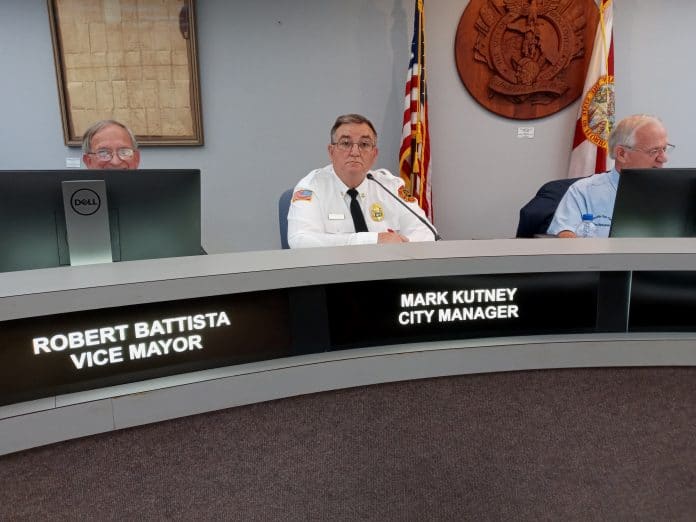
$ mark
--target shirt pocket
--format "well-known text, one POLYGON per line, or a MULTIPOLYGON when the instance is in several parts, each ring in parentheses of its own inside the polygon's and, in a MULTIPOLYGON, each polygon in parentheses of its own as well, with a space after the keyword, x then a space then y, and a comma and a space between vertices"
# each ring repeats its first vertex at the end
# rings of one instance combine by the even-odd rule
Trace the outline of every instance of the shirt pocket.
POLYGON ((332 234, 340 234, 353 232, 353 225, 351 216, 343 212, 335 212, 329 214, 326 218, 326 232, 332 234), (343 214, 343 219, 338 218, 343 214))

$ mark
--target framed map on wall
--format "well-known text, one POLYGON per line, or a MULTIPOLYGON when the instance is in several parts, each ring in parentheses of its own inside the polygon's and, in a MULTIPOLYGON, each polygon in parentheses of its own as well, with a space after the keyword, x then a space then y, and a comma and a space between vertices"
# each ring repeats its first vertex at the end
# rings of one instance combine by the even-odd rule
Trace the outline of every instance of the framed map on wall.
POLYGON ((48 0, 48 6, 65 143, 72 146, 80 145, 83 132, 96 120, 114 119, 129 125, 141 145, 203 145, 203 135, 196 41, 195 0, 48 0))

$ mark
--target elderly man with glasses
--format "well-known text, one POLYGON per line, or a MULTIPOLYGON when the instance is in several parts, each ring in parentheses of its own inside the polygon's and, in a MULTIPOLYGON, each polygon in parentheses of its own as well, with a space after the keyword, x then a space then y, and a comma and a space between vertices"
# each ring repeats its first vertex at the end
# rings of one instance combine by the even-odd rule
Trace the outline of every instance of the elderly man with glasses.
POLYGON ((371 170, 378 156, 377 136, 374 126, 366 117, 356 114, 347 114, 337 118, 330 132, 330 143, 327 150, 332 164, 310 172, 295 187, 288 215, 288 242, 291 248, 403 242, 412 241, 432 241, 435 233, 426 225, 427 219, 415 199, 405 191, 403 180, 383 169, 371 170))
POLYGON ((668 160, 668 153, 675 147, 668 140, 667 130, 657 117, 643 114, 638 114, 627 117, 619 122, 611 132, 608 142, 609 156, 615 160, 615 167, 607 172, 583 178, 571 185, 559 204, 547 233, 561 237, 576 237, 575 230, 582 220, 583 214, 592 214, 598 237, 608 237, 612 219, 615 200, 620 173, 625 169, 640 168, 661 168, 668 160))
POLYGON ((115 120, 101 120, 90 126, 84 133, 82 146, 83 154, 83 164, 90 169, 137 169, 140 161, 140 154, 135 136, 127 126, 115 120))

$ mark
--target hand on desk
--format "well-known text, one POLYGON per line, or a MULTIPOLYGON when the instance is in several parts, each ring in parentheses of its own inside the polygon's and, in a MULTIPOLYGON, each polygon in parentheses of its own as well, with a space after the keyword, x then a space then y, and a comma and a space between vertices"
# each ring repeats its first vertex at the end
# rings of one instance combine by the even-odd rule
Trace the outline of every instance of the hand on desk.
POLYGON ((557 236, 557 237, 562 238, 575 238, 578 236, 573 232, 568 230, 564 230, 560 232, 559 232, 557 236))
POLYGON ((390 229, 388 232, 382 232, 378 233, 378 243, 397 243, 408 242, 409 240, 408 238, 390 229))

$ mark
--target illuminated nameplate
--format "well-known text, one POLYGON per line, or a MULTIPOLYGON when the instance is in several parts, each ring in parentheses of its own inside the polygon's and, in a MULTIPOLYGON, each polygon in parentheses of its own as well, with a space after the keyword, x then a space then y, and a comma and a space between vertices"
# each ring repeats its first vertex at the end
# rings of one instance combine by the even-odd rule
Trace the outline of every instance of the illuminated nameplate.
POLYGON ((657 272, 636 272, 632 273, 631 295, 629 317, 629 331, 696 331, 696 271, 661 271, 657 272))
POLYGON ((591 272, 576 273, 508 274, 438 277, 331 285, 327 290, 331 343, 334 348, 462 338, 592 332, 596 330, 599 273, 591 272))
POLYGON ((203 369, 277 358, 291 355, 288 297, 285 291, 267 291, 88 311, 0 322, 0 404, 102 387, 203 369))

